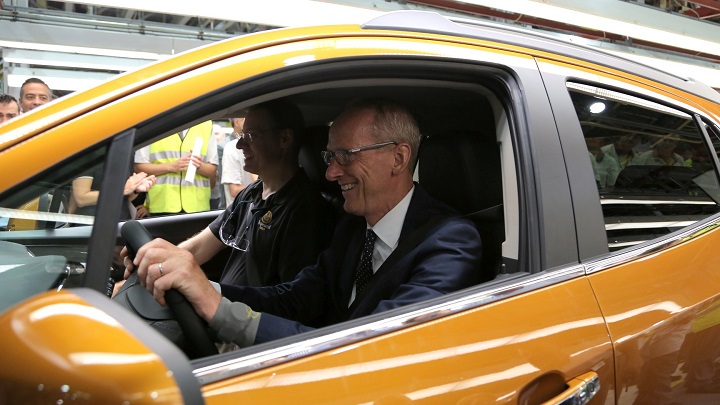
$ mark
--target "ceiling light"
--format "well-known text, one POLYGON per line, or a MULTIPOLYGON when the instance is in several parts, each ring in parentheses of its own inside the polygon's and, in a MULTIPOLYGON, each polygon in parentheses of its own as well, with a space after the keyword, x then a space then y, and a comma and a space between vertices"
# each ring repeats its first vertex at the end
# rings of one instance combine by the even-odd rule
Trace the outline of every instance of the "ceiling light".
POLYGON ((591 113, 596 114, 600 113, 604 111, 606 107, 604 103, 600 102, 596 102, 591 105, 590 104, 589 110, 591 113))

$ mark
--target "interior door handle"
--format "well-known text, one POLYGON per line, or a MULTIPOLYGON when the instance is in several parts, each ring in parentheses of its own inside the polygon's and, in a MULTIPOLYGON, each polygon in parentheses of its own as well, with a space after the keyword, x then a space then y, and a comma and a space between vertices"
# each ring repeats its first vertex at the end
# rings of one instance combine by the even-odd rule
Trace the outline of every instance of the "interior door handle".
POLYGON ((567 389, 557 396, 543 403, 542 405, 585 405, 600 391, 600 384, 598 375, 594 372, 589 372, 567 381, 567 389))

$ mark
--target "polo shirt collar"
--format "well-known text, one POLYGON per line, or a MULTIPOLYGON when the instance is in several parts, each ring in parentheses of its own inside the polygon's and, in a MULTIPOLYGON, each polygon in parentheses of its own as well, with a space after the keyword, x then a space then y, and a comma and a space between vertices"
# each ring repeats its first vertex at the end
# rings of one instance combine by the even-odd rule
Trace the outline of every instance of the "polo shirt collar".
MULTIPOLYGON (((292 178, 279 190, 269 196, 267 201, 276 204, 283 204, 292 198, 296 194, 296 190, 304 183, 309 180, 307 176, 302 168, 298 168, 298 169, 292 178)), ((255 187, 252 194, 258 193, 262 193, 262 187, 255 187)), ((262 179, 260 179, 261 183, 262 179)))

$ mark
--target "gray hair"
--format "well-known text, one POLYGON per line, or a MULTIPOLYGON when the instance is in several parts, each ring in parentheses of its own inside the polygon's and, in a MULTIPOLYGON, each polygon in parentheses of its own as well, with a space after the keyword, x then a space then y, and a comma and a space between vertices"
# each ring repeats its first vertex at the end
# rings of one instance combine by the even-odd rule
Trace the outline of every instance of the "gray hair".
POLYGON ((411 158, 408 167, 411 172, 414 170, 422 137, 417 122, 411 113, 404 107, 396 103, 386 99, 376 98, 370 98, 366 99, 360 99, 352 101, 345 110, 345 113, 368 110, 373 112, 374 117, 370 128, 373 138, 378 142, 392 141, 398 143, 407 143, 411 149, 411 158))

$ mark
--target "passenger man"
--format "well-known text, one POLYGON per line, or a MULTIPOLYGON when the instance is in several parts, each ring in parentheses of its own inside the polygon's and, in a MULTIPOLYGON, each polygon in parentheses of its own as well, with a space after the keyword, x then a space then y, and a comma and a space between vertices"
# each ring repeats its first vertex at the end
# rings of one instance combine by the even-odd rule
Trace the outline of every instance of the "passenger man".
POLYGON ((148 208, 150 215, 160 215, 182 213, 192 213, 210 210, 211 189, 216 178, 218 161, 216 139, 212 133, 212 121, 205 121, 179 133, 171 135, 152 144, 138 150, 135 155, 135 172, 144 172, 150 175, 155 175, 157 179, 156 185, 148 192, 145 203, 148 208), (196 171, 191 183, 186 180, 186 173, 191 164, 196 167, 196 171), (202 146, 198 156, 192 154, 197 139, 202 139, 202 146))
POLYGON ((250 108, 236 142, 237 147, 246 154, 245 166, 239 169, 257 174, 261 179, 244 188, 220 216, 199 234, 180 244, 181 248, 191 252, 197 262, 204 263, 228 246, 232 249, 228 262, 220 278, 221 284, 236 285, 267 286, 292 280, 302 268, 315 262, 320 252, 328 246, 334 227, 331 207, 297 163, 304 129, 304 120, 301 111, 294 104, 278 101, 274 101, 257 105, 250 108))
POLYGON ((23 113, 26 113, 51 101, 52 99, 52 93, 49 87, 45 82, 38 78, 28 78, 22 85, 20 89, 20 97, 19 102, 23 113))
POLYGON ((13 118, 14 118, 20 114, 20 109, 18 101, 12 96, 8 94, 0 94, 0 124, 1 124, 13 118))
MULTIPOLYGON (((405 108, 380 100, 369 100, 355 103, 335 120, 330 129, 328 147, 322 156, 329 165, 325 177, 340 184, 345 198, 344 209, 349 213, 339 225, 330 247, 321 254, 316 264, 303 269, 293 281, 270 287, 261 288, 220 285, 219 290, 209 282, 191 254, 161 239, 155 239, 140 249, 135 259, 140 280, 162 305, 166 289, 176 288, 183 293, 221 341, 242 346, 265 342, 312 329, 426 300, 473 285, 479 281, 480 237, 475 227, 447 206, 433 199, 411 179, 421 137, 415 121, 405 108), (439 217, 450 217, 435 228, 417 246, 411 246, 391 267, 381 265, 414 231, 430 220, 439 217)), ((253 155, 245 154, 249 162, 253 155)))

